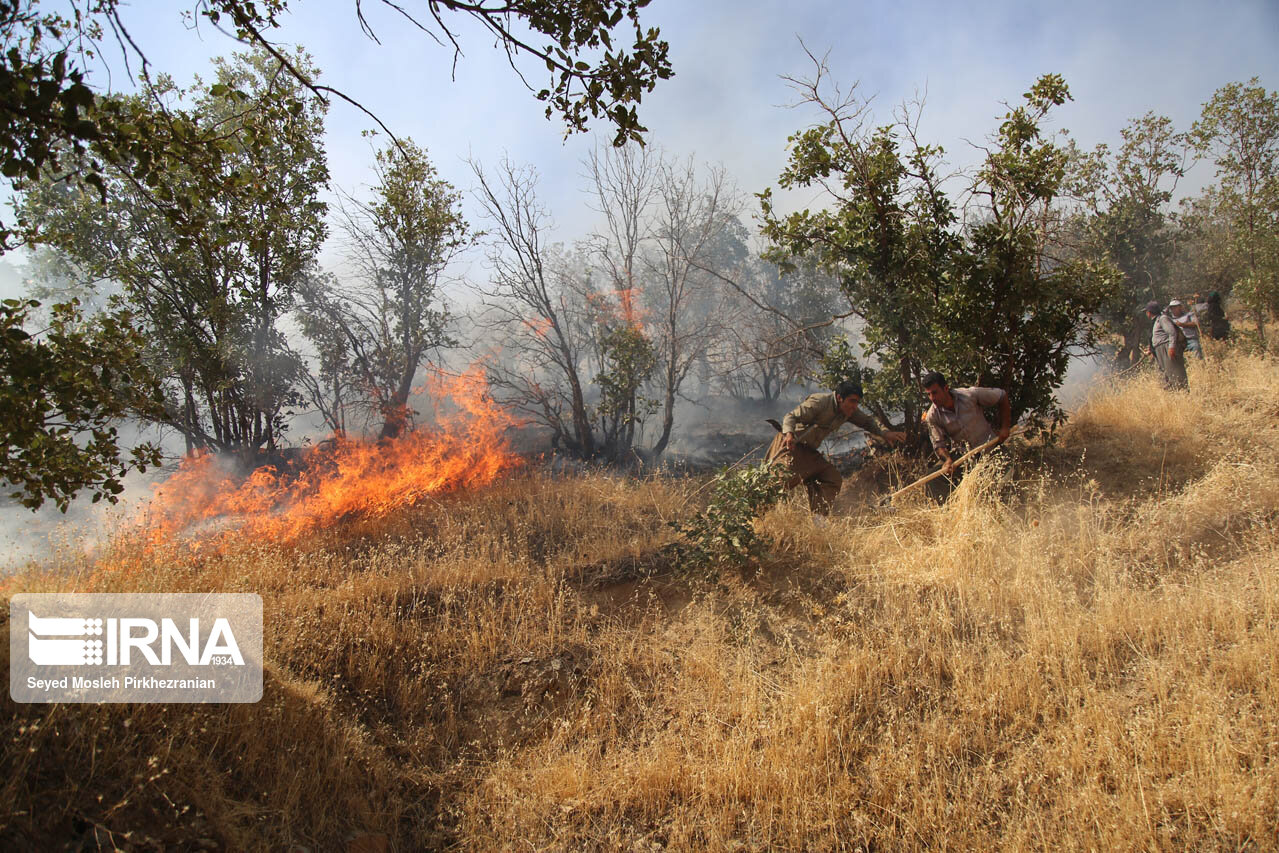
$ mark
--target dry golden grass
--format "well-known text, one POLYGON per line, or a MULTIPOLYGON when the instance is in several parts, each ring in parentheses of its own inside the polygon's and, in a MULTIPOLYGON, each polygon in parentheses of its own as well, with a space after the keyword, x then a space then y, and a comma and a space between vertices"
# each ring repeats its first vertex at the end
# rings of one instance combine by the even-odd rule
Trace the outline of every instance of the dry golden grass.
POLYGON ((42 849, 71 839, 184 849, 203 837, 229 849, 754 850, 898 849, 1265 850, 1279 845, 1279 364, 1243 357, 1228 366, 1192 365, 1193 396, 1163 394, 1150 377, 1098 390, 1053 447, 1010 475, 979 468, 942 508, 915 498, 888 514, 850 493, 831 527, 816 527, 798 501, 786 501, 758 522, 772 549, 764 564, 707 582, 676 571, 663 549, 695 483, 590 476, 560 480, 527 473, 477 495, 456 496, 366 528, 331 531, 299 548, 247 542, 223 553, 144 555, 121 543, 110 556, 12 580, 10 590, 258 591, 265 599, 268 667, 263 702, 246 706, 5 706, 0 843, 42 849))

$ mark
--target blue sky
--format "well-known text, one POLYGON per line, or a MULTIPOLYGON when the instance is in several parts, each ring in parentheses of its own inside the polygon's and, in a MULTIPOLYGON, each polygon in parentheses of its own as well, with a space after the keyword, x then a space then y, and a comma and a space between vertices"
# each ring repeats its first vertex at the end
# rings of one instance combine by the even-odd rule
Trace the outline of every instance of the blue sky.
MULTIPOLYGON (((1271 90, 1279 86, 1279 1, 1223 2, 940 2, 716 0, 654 0, 643 14, 644 25, 661 27, 675 71, 641 106, 641 119, 650 129, 649 138, 676 156, 723 164, 747 195, 773 184, 785 161, 786 136, 817 118, 812 110, 788 108, 796 97, 781 75, 807 76, 812 68, 799 43, 828 58, 832 79, 872 97, 875 116, 885 118, 904 98, 926 95, 922 136, 945 146, 953 166, 970 166, 977 157, 969 142, 981 142, 997 125, 1003 101, 1014 101, 1043 72, 1064 74, 1075 98, 1054 117, 1084 145, 1115 141, 1126 120, 1152 109, 1185 130, 1217 87, 1256 76, 1271 90)), ((452 72, 453 54, 372 0, 363 6, 382 44, 365 37, 357 25, 354 0, 295 0, 276 39, 305 45, 329 82, 375 112, 394 132, 426 147, 442 175, 464 190, 473 182, 465 157, 491 164, 504 154, 541 172, 541 195, 559 226, 559 240, 578 240, 594 223, 583 188, 581 161, 596 138, 564 135, 561 123, 549 120, 480 28, 459 17, 455 22, 465 54, 452 72)), ((156 69, 171 72, 181 84, 208 70, 210 57, 232 52, 238 45, 205 23, 196 32, 185 28, 180 11, 189 3, 137 0, 124 9, 124 20, 156 69)), ((354 108, 335 101, 328 118, 328 152, 335 186, 358 195, 371 180, 372 144, 359 133, 374 123, 354 108)), ((117 55, 108 49, 116 88, 129 88, 117 55)), ((1212 176, 1203 168, 1186 185, 1193 188, 1212 176)), ((528 79, 539 88, 545 82, 533 67, 528 79)))

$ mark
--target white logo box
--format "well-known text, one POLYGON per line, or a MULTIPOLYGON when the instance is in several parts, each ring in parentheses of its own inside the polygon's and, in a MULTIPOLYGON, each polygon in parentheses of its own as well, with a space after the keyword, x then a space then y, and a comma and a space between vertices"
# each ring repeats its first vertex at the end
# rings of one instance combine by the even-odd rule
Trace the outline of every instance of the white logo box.
POLYGON ((246 593, 114 594, 63 593, 59 594, 17 594, 10 601, 10 697, 17 703, 240 703, 260 701, 262 693, 262 601, 259 595, 246 593))

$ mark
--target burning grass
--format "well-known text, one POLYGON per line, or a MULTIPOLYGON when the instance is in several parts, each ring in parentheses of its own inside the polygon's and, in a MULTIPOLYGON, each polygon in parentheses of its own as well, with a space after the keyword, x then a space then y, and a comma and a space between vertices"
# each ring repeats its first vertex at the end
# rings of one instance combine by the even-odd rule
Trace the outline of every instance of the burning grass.
POLYGON ((432 382, 432 397, 447 406, 433 427, 374 442, 337 436, 303 452, 291 465, 265 465, 244 476, 233 462, 208 453, 184 460, 176 473, 161 483, 138 529, 143 538, 157 546, 185 536, 198 545, 228 537, 210 535, 215 528, 229 531, 233 537, 294 543, 299 537, 354 520, 381 519, 449 492, 484 487, 521 463, 508 444, 505 432, 516 423, 507 413, 487 401, 487 386, 480 367, 456 377, 436 376, 432 382))
POLYGON ((826 529, 814 525, 799 500, 782 503, 758 524, 770 551, 759 565, 704 581, 669 564, 667 522, 686 516, 695 483, 593 476, 560 479, 520 471, 481 490, 445 492, 433 501, 320 529, 290 543, 242 534, 206 551, 121 541, 111 558, 130 573, 85 563, 78 576, 25 575, 22 590, 258 591, 264 598, 268 665, 264 701, 253 706, 6 706, 2 841, 42 849, 71 839, 138 847, 211 843, 230 849, 664 849, 1271 849, 1279 844, 1279 416, 1275 361, 1243 358, 1226 367, 1193 365, 1191 397, 1163 395, 1150 378, 1098 389, 1054 447, 1009 475, 979 469, 943 508, 914 498, 892 513, 875 512, 856 492, 841 497, 842 516, 826 529))

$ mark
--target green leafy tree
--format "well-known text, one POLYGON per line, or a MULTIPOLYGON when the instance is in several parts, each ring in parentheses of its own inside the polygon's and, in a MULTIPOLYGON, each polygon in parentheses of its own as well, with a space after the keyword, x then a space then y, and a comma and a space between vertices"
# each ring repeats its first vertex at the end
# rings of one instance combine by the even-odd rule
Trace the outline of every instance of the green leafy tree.
MULTIPOLYGON (((71 2, 52 12, 40 10, 36 0, 0 0, 0 147, 0 171, 7 180, 38 180, 43 173, 60 171, 78 177, 101 192, 106 192, 98 161, 89 155, 90 146, 108 146, 112 153, 128 156, 143 175, 155 158, 143 159, 138 155, 149 147, 140 132, 146 129, 133 127, 122 121, 112 108, 104 108, 103 100, 89 85, 82 64, 93 56, 92 46, 103 34, 103 24, 115 14, 111 4, 71 2)), ((11 224, 0 222, 0 254, 14 247, 22 233, 11 224)))
POLYGON ((58 247, 92 277, 116 281, 145 330, 150 361, 164 381, 167 404, 162 412, 139 413, 181 431, 191 448, 255 452, 274 449, 288 408, 300 401, 296 388, 300 362, 288 347, 277 322, 291 309, 298 285, 309 275, 326 229, 320 193, 328 178, 322 147, 324 105, 259 53, 217 63, 217 82, 186 94, 162 79, 147 97, 128 102, 139 115, 155 119, 153 103, 168 99, 167 123, 192 125, 196 135, 218 132, 220 145, 194 149, 183 167, 148 174, 146 185, 132 171, 111 166, 102 171, 110 189, 105 206, 98 197, 51 174, 25 188, 21 213, 38 230, 41 241, 58 247), (191 107, 179 106, 189 96, 191 107))
POLYGON ((1201 118, 1192 128, 1191 136, 1199 150, 1217 165, 1218 189, 1204 198, 1208 215, 1228 225, 1228 240, 1212 249, 1233 272, 1235 294, 1253 314, 1259 339, 1265 344, 1264 316, 1279 315, 1279 94, 1262 87, 1256 77, 1246 84, 1232 83, 1217 90, 1204 108, 1201 118))
POLYGON ((586 162, 592 186, 591 194, 603 221, 601 228, 586 241, 599 280, 607 284, 607 293, 593 286, 584 293, 592 327, 593 353, 598 365, 595 382, 601 395, 595 410, 601 436, 599 450, 608 460, 629 463, 633 458, 634 441, 642 421, 655 410, 656 402, 640 394, 657 364, 658 353, 644 314, 644 253, 653 231, 652 209, 660 198, 661 153, 632 143, 619 147, 592 150, 586 162))
POLYGON ((1177 216, 1176 247, 1173 270, 1173 279, 1180 293, 1199 291, 1203 294, 1213 290, 1229 295, 1242 275, 1242 259, 1236 249, 1234 223, 1229 216, 1229 206, 1223 203, 1221 188, 1210 184, 1200 195, 1182 199, 1177 216))
POLYGON ((625 462, 631 455, 637 430, 645 418, 657 410, 657 401, 643 396, 640 391, 655 369, 658 360, 654 345, 639 326, 628 323, 607 323, 600 334, 600 346, 603 370, 594 378, 600 394, 596 409, 602 440, 602 451, 607 458, 616 462, 625 462))
MULTIPOLYGON (((656 28, 643 29, 638 16, 650 0, 476 0, 433 0, 428 6, 430 16, 416 16, 405 6, 385 0, 383 4, 400 18, 439 41, 449 41, 457 58, 462 54, 452 22, 444 13, 451 12, 470 18, 490 34, 522 81, 528 85, 523 65, 545 69, 548 74, 547 86, 534 90, 536 98, 547 103, 546 117, 561 116, 569 132, 584 131, 592 119, 604 118, 617 128, 614 145, 641 140, 644 127, 638 123, 637 107, 643 96, 655 88, 657 81, 672 76, 667 45, 656 28), (629 28, 634 39, 628 48, 617 37, 619 28, 629 28)), ((277 27, 289 4, 284 0, 207 0, 200 12, 216 24, 225 19, 233 24, 241 38, 271 51, 266 32, 277 27)), ((376 38, 358 2, 355 7, 366 35, 376 38)), ((328 87, 311 84, 316 93, 342 94, 328 87)), ((310 75, 298 73, 299 80, 311 81, 310 75)))
MULTIPOLYGON (((408 401, 418 372, 433 350, 453 343, 446 330, 448 316, 440 291, 443 273, 455 256, 474 241, 460 210, 460 195, 448 182, 439 178, 425 151, 408 140, 376 152, 377 181, 372 202, 351 201, 344 211, 343 224, 358 285, 310 288, 303 303, 304 327, 322 353, 336 339, 347 356, 345 370, 382 420, 381 437, 393 437, 402 433, 412 419, 408 401)), ((340 413, 341 404, 330 408, 340 413)))
MULTIPOLYGON (((247 352, 241 357, 247 403, 244 417, 252 416, 252 425, 241 431, 250 447, 274 450, 286 407, 300 403, 296 387, 302 365, 288 345, 278 323, 294 306, 298 288, 311 271, 328 230, 324 222, 328 207, 319 197, 328 184, 328 166, 322 143, 327 105, 282 73, 278 59, 260 50, 215 62, 216 80, 196 101, 194 109, 202 124, 210 123, 233 135, 222 161, 233 186, 221 208, 214 211, 227 230, 233 303, 242 311, 247 327, 247 352)), ((314 74, 304 53, 292 60, 314 74)))
POLYGON ((943 289, 934 337, 941 347, 937 362, 949 375, 1008 390, 1014 420, 1029 414, 1036 422, 1056 422, 1064 415, 1053 396, 1063 382, 1073 350, 1094 348, 1097 333, 1093 321, 1113 291, 1117 274, 1109 262, 1071 256, 1062 246, 1063 218, 1058 204, 1066 189, 1067 149, 1044 135, 1041 128, 1052 109, 1071 97, 1065 82, 1058 74, 1042 76, 1024 96, 1024 102, 1006 113, 975 184, 969 210, 979 218, 966 224, 963 244, 955 266, 954 286, 943 289))
POLYGON ((846 335, 838 334, 830 340, 825 350, 817 361, 812 376, 813 380, 822 388, 833 389, 841 382, 847 380, 855 381, 864 385, 874 379, 874 369, 864 367, 856 356, 846 335))
POLYGON ((101 312, 86 323, 74 302, 52 305, 48 326, 36 334, 28 331, 32 310, 41 307, 38 301, 0 301, 0 374, 7 379, 0 387, 0 429, 6 437, 0 464, 0 477, 14 489, 9 495, 33 510, 51 499, 65 513, 72 497, 84 490, 96 502, 104 498, 114 503, 123 489, 122 480, 131 469, 143 471, 160 462, 160 449, 148 443, 134 447, 127 455, 123 452, 117 424, 123 417, 159 405, 159 388, 143 360, 143 336, 132 327, 130 316, 112 311, 101 312))
POLYGON ((853 315, 863 321, 863 357, 879 365, 865 382, 869 397, 885 410, 904 414, 904 429, 921 441, 919 379, 926 369, 940 369, 953 379, 1003 387, 1010 392, 1014 415, 1050 419, 1060 415, 1052 393, 1062 383, 1072 348, 1092 344, 1092 321, 1111 287, 1110 266, 1066 257, 1059 249, 1060 216, 1055 207, 1066 178, 1067 150, 1042 135, 1041 124, 1050 111, 1070 97, 1064 81, 1058 75, 1043 76, 1004 117, 970 190, 962 222, 957 205, 944 193, 940 172, 942 149, 918 140, 918 108, 903 107, 893 124, 869 128, 867 107, 852 94, 827 96, 820 82, 825 69, 819 61, 816 79, 799 82, 804 98, 824 110, 827 121, 791 137, 790 161, 778 181, 784 187, 822 187, 832 205, 823 210, 776 216, 769 191, 762 193, 765 235, 775 244, 771 256, 784 264, 812 252, 838 279, 853 315))
POLYGON ((1108 331, 1122 336, 1123 342, 1117 354, 1118 360, 1130 362, 1140 357, 1150 326, 1141 307, 1152 299, 1165 302, 1170 298, 1176 255, 1177 231, 1167 212, 1178 181, 1184 175, 1189 144, 1184 134, 1177 133, 1169 119, 1149 113, 1121 129, 1122 144, 1113 154, 1105 144, 1088 153, 1076 152, 1070 166, 1071 192, 1083 200, 1084 212, 1076 224, 1082 235, 1080 256, 1114 264, 1118 274, 1117 285, 1103 306, 1101 316, 1108 331))
POLYGON ((810 258, 837 278, 851 314, 864 323, 863 355, 883 366, 873 376, 866 393, 885 411, 899 411, 904 417, 904 428, 920 441, 918 381, 928 366, 939 364, 934 344, 942 292, 952 281, 960 239, 955 229, 958 216, 944 192, 938 166, 941 148, 920 143, 914 131, 917 113, 904 112, 894 124, 870 127, 867 105, 852 92, 828 91, 822 82, 826 69, 819 61, 814 79, 794 81, 803 100, 820 108, 826 120, 790 137, 790 158, 778 181, 783 188, 822 187, 831 203, 826 209, 779 216, 774 209, 770 189, 760 194, 763 213, 763 234, 774 246, 765 256, 791 271, 799 258, 810 258))
POLYGON ((301 371, 299 378, 311 403, 336 435, 345 435, 348 429, 349 409, 365 399, 353 368, 347 327, 338 320, 344 315, 334 300, 340 285, 331 275, 321 274, 299 286, 300 301, 297 316, 303 335, 313 346, 316 354, 312 369, 301 371))

